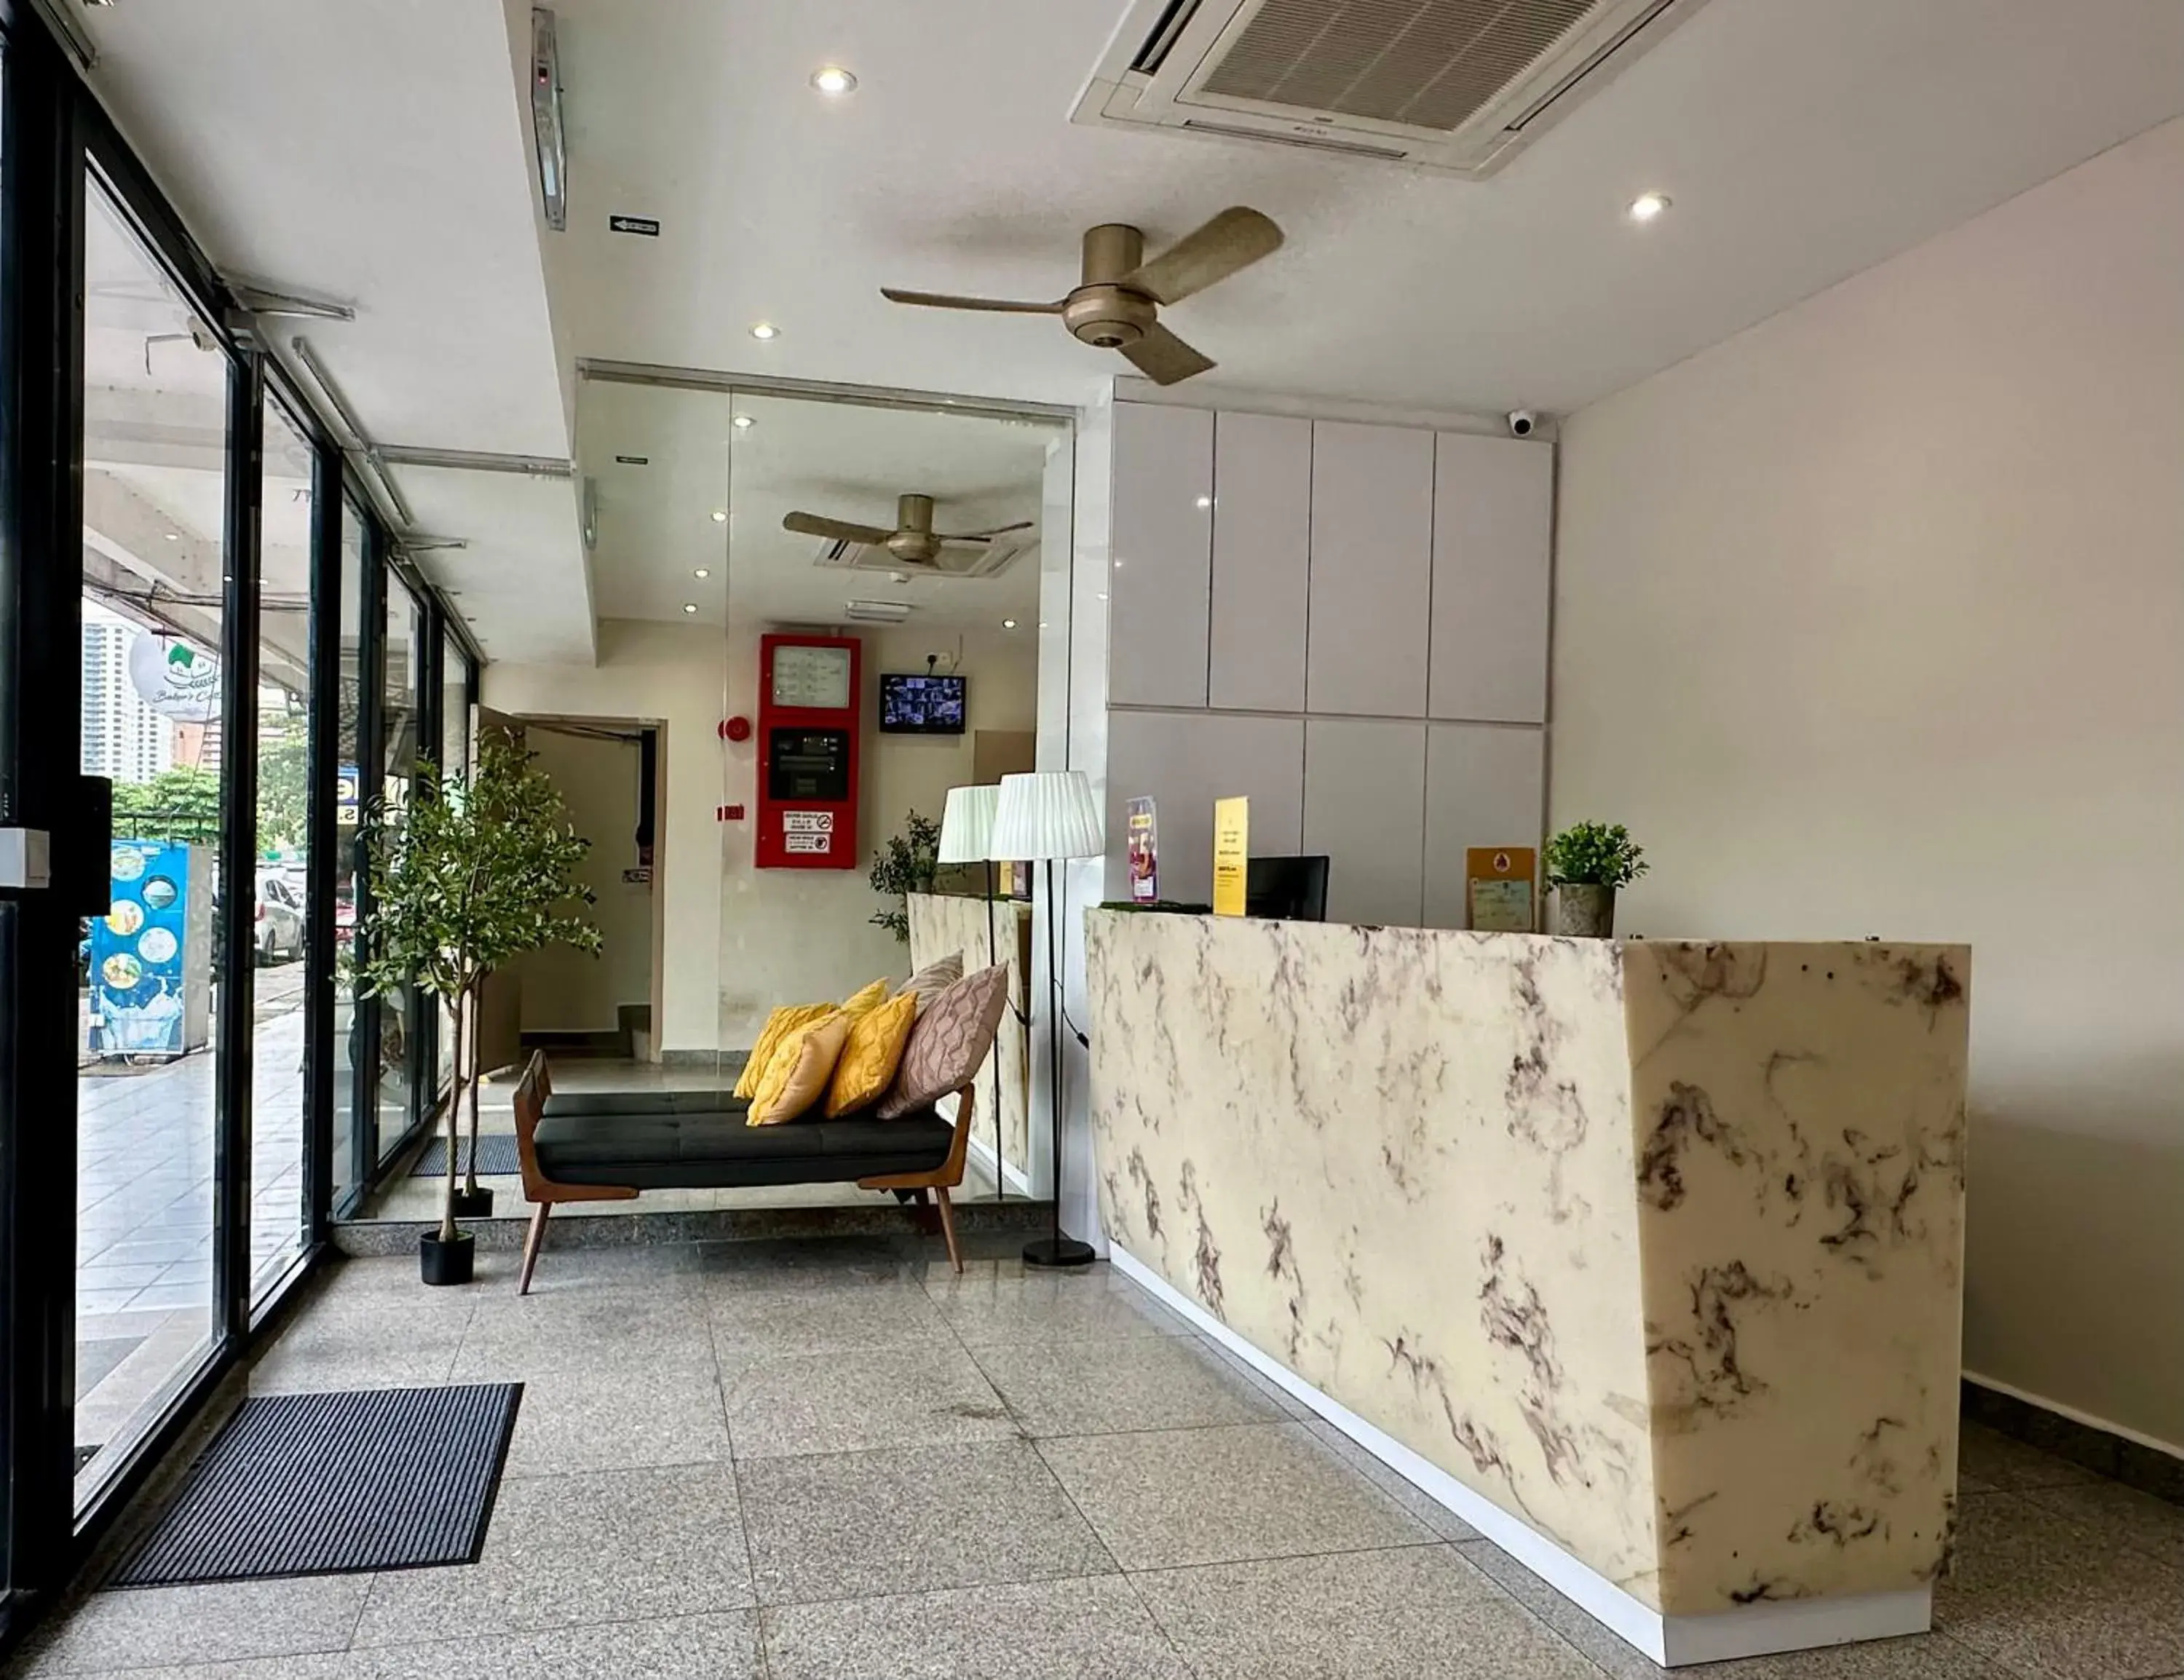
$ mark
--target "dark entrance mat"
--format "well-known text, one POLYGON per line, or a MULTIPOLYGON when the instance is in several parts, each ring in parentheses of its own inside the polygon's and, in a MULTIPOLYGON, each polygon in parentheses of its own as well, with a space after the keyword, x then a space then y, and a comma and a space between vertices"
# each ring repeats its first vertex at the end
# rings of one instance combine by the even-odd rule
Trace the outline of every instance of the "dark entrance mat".
POLYGON ((116 1571, 111 1586, 148 1586, 373 1571, 476 1562, 484 1538, 521 1394, 520 1383, 254 1397, 245 1401, 187 1475, 176 1498, 152 1533, 116 1571))
MULTIPOLYGON (((521 1171, 516 1137, 510 1133, 484 1133, 478 1138, 478 1176, 517 1176, 521 1171)), ((410 1171, 412 1177, 445 1176, 448 1160, 448 1141, 443 1136, 429 1138, 410 1171)), ((455 1156, 458 1173, 467 1170, 470 1154, 470 1139, 460 1138, 455 1156)))

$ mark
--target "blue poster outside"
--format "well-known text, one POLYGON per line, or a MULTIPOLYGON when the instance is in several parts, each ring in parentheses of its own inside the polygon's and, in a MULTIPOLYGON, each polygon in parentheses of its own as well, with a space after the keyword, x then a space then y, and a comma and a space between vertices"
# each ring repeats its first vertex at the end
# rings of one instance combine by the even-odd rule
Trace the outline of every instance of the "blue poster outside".
POLYGON ((191 848, 159 842, 120 840, 112 848, 110 913, 91 924, 90 974, 92 1048, 107 1055, 180 1055, 192 1048, 187 1033, 188 980, 184 968, 191 894, 191 848))

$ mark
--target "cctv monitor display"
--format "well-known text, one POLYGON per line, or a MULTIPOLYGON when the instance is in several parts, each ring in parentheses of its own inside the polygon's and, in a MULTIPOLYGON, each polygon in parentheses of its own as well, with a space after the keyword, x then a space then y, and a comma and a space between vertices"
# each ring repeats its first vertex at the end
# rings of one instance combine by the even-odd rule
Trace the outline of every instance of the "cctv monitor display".
POLYGON ((879 729, 883 732, 944 734, 962 734, 967 726, 967 678, 961 676, 883 674, 879 680, 879 729))

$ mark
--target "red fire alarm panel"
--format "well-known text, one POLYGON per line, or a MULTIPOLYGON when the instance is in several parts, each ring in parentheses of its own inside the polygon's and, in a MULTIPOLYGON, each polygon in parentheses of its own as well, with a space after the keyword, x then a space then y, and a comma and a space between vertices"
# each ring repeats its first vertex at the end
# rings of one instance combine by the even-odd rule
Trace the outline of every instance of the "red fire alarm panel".
POLYGON ((761 637, 758 732, 760 754, 755 863, 760 868, 853 869, 856 866, 861 720, 861 644, 853 639, 781 634, 761 637))

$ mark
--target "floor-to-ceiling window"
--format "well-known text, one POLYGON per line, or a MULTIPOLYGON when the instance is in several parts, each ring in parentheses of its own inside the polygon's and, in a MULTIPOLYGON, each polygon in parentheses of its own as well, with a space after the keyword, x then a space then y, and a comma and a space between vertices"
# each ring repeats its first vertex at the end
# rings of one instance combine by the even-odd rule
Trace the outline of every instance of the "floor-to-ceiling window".
MULTIPOLYGON (((359 843, 370 717, 377 709, 366 659, 373 618, 366 568, 368 527, 365 515, 344 496, 341 512, 339 609, 340 671, 337 730, 337 795, 334 878, 337 953, 346 956, 354 947, 363 901, 359 843)), ((334 1136, 332 1142, 332 1177, 335 1207, 345 1206, 370 1169, 376 1098, 371 1030, 376 1006, 359 1004, 345 968, 337 973, 334 1017, 335 1041, 334 1136)))
POLYGON ((281 403, 265 403, 260 504, 256 763, 254 1047, 251 1228, 254 1302, 277 1281, 304 1245, 309 1227, 304 1169, 309 898, 312 889, 309 793, 314 445, 281 403))
POLYGON ((214 1297, 216 1049, 220 976, 229 972, 217 895, 223 849, 253 839, 224 831, 221 771, 229 754, 254 747, 222 739, 222 633, 227 494, 229 358, 214 329, 185 299, 97 176, 85 184, 81 759, 84 772, 112 781, 111 910, 86 924, 79 965, 75 1420, 79 1500, 98 1485, 103 1456, 134 1444, 209 1356, 220 1328, 214 1297))
MULTIPOLYGON (((403 580, 390 574, 386 581, 380 725, 382 745, 381 791, 388 821, 398 825, 412 793, 421 753, 420 732, 424 717, 422 609, 403 580)), ((406 1136, 415 1119, 417 1060, 412 1037, 420 1023, 413 993, 406 987, 379 999, 377 1158, 383 1161, 406 1136)))
MULTIPOLYGON (((439 665, 438 741, 435 757, 441 776, 468 772, 470 668, 468 656, 460 639, 452 631, 443 631, 439 665)), ((451 1010, 443 1003, 437 1010, 438 1026, 437 1067, 437 1088, 446 1089, 451 1079, 456 1051, 454 1020, 451 1010)))

